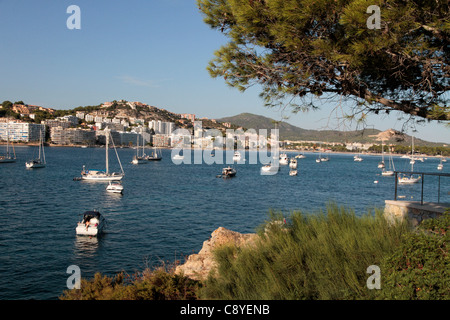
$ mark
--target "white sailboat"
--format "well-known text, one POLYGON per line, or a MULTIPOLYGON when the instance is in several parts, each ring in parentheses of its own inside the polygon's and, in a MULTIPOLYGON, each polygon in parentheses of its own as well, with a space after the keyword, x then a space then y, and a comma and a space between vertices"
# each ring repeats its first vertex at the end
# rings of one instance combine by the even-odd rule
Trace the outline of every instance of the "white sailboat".
POLYGON ((13 155, 12 157, 9 151, 9 124, 7 127, 7 139, 6 150, 6 154, 4 155, 0 155, 0 163, 12 163, 16 161, 16 157, 15 152, 14 145, 12 145, 13 149, 13 155))
POLYGON ((30 160, 25 163, 27 169, 28 168, 30 169, 35 168, 44 168, 46 165, 45 153, 44 148, 44 143, 42 135, 42 130, 40 130, 39 152, 38 158, 31 160, 30 160))
POLYGON ((116 181, 121 180, 124 176, 124 172, 116 149, 113 140, 112 143, 115 151, 121 170, 119 173, 115 172, 111 173, 109 171, 109 144, 110 136, 112 141, 111 133, 109 129, 105 129, 106 143, 105 151, 106 150, 105 158, 106 171, 90 170, 86 170, 84 165, 81 174, 81 180, 96 181, 116 181))
POLYGON ((142 156, 138 154, 140 149, 139 146, 139 134, 137 134, 137 139, 136 154, 133 158, 131 163, 136 165, 140 164, 144 164, 147 163, 145 156, 145 148, 144 143, 143 141, 142 150, 142 156))
POLYGON ((415 161, 414 158, 414 136, 412 136, 412 144, 411 161, 410 160, 411 168, 411 174, 407 175, 399 176, 398 179, 398 183, 401 184, 413 184, 419 182, 421 178, 420 176, 414 176, 413 174, 415 161))
POLYGON ((382 139, 382 161, 378 163, 378 168, 383 169, 385 169, 384 152, 384 142, 382 139))
POLYGON ((443 169, 443 158, 441 153, 440 162, 437 167, 437 170, 442 171, 443 169))
POLYGON ((354 156, 354 161, 357 162, 362 162, 363 160, 363 158, 359 155, 358 154, 354 156))
POLYGON ((381 171, 382 176, 393 176, 394 174, 395 168, 391 151, 389 151, 389 168, 387 171, 385 167, 383 168, 382 169, 382 173, 381 171))

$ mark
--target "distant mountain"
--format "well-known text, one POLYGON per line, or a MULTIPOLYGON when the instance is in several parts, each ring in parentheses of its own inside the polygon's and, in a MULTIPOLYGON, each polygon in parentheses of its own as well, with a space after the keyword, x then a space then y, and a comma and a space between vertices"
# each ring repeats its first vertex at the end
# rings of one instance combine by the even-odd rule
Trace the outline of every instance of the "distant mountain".
MULTIPOLYGON (((332 142, 339 143, 373 143, 377 144, 381 143, 381 139, 389 139, 387 142, 404 145, 411 145, 411 136, 402 133, 393 129, 387 130, 383 132, 376 129, 369 129, 350 131, 328 130, 308 130, 297 127, 285 122, 279 122, 277 126, 280 131, 280 140, 322 141, 332 143, 332 142)), ((227 122, 248 129, 271 129, 275 128, 275 120, 262 116, 249 113, 242 113, 235 116, 216 119, 221 122, 227 122)), ((415 145, 443 145, 438 143, 429 142, 419 139, 415 139, 415 145)))

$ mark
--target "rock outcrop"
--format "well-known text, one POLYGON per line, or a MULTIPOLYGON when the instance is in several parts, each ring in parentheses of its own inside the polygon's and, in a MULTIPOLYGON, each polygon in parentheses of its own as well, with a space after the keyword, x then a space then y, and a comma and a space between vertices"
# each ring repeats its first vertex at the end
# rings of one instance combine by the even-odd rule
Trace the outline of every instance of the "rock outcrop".
POLYGON ((238 232, 232 231, 222 227, 218 227, 211 235, 209 240, 204 241, 203 246, 199 253, 190 255, 184 264, 177 267, 175 271, 176 274, 182 274, 194 280, 205 280, 210 272, 216 265, 214 258, 213 250, 225 245, 234 245, 240 247, 253 244, 258 236, 255 234, 242 234, 238 232))

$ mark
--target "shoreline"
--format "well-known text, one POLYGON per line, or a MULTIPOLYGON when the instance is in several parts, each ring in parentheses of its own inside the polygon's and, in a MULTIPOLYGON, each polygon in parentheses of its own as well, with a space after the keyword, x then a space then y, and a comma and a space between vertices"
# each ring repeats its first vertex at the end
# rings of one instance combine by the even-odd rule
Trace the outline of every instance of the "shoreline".
MULTIPOLYGON (((315 154, 345 154, 347 155, 358 154, 361 156, 381 156, 382 153, 371 152, 363 153, 358 153, 350 151, 327 151, 323 152, 317 151, 308 151, 285 149, 280 149, 280 153, 315 154)), ((73 144, 69 145, 63 145, 49 144, 47 143, 43 145, 46 147, 55 148, 104 148, 104 146, 102 145, 86 146, 73 144)), ((10 144, 16 147, 35 147, 39 146, 39 142, 25 143, 16 143, 10 144)), ((419 157, 437 158, 441 158, 441 155, 415 154, 419 157)), ((116 146, 116 148, 121 149, 135 149, 135 146, 116 146)), ((258 149, 254 150, 244 149, 229 149, 229 151, 238 151, 236 150, 251 151, 258 152, 258 149)), ((190 150, 200 150, 204 151, 208 150, 212 151, 217 149, 203 149, 191 147, 190 150)), ((391 155, 395 157, 400 157, 409 154, 396 153, 391 155)), ((175 147, 157 147, 157 149, 162 149, 171 150, 175 147)), ((1 141, 0 146, 4 146, 8 143, 1 141)), ((150 149, 154 147, 149 146, 145 148, 150 149)), ((223 147, 222 151, 227 151, 227 149, 223 147)), ((390 154, 385 153, 386 157, 390 154)), ((443 158, 448 158, 444 156, 443 158)))

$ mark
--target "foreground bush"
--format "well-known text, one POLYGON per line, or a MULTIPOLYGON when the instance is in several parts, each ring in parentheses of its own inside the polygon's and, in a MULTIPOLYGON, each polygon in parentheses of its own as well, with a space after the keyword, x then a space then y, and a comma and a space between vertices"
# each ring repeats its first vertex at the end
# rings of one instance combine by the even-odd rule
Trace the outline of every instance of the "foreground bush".
POLYGON ((450 219, 450 213, 446 212, 441 218, 425 220, 416 231, 405 234, 400 248, 384 261, 381 274, 385 274, 383 286, 380 292, 382 298, 393 299, 407 299, 446 300, 450 299, 450 259, 448 250, 450 237, 449 233, 450 219))
MULTIPOLYGON (((400 245, 402 237, 407 231, 405 224, 390 225, 378 210, 375 214, 358 217, 350 210, 329 205, 326 213, 307 215, 297 212, 293 213, 289 224, 270 223, 261 235, 265 240, 258 244, 256 248, 246 248, 226 247, 216 251, 216 258, 219 265, 217 272, 210 276, 203 289, 201 297, 211 299, 273 299, 277 300, 292 299, 366 299, 375 298, 378 290, 370 290, 365 286, 368 278, 367 268, 372 265, 380 265, 384 257, 394 253, 400 245)), ((274 219, 280 220, 281 216, 274 219)))
POLYGON ((196 299, 196 294, 199 284, 198 282, 185 277, 173 274, 174 273, 164 267, 160 267, 153 270, 147 269, 140 275, 130 282, 124 281, 124 273, 121 273, 112 278, 96 273, 93 280, 87 280, 83 279, 81 282, 81 289, 77 290, 68 290, 59 298, 62 300, 189 300, 196 299))

